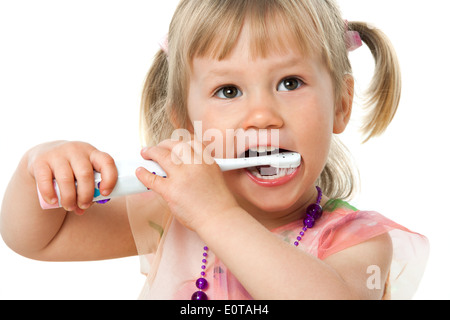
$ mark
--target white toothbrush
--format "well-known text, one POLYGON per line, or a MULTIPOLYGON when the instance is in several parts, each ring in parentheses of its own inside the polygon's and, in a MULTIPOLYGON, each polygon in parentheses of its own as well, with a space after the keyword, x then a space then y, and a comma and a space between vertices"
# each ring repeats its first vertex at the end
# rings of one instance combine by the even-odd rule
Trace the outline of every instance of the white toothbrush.
MULTIPOLYGON (((95 192, 93 202, 102 203, 108 202, 112 198, 135 194, 143 193, 150 190, 138 180, 135 174, 137 168, 142 167, 155 174, 163 177, 167 176, 163 169, 156 162, 148 160, 141 160, 121 162, 117 162, 116 165, 118 172, 118 179, 115 187, 109 196, 105 197, 100 194, 99 188, 101 180, 101 174, 98 172, 94 172, 95 188, 95 192)), ((256 157, 225 159, 214 159, 222 171, 227 171, 262 166, 269 166, 277 168, 296 168, 300 166, 301 160, 300 154, 292 152, 287 152, 278 154, 256 157)), ((58 203, 51 205, 45 202, 38 189, 40 204, 43 209, 53 209, 61 207, 60 198, 60 191, 57 183, 54 179, 54 186, 58 199, 58 203)))
POLYGON ((292 152, 285 152, 276 154, 257 157, 242 158, 228 159, 215 159, 216 163, 218 164, 222 171, 227 171, 240 169, 261 166, 271 166, 277 168, 296 168, 300 166, 301 158, 300 154, 292 152))

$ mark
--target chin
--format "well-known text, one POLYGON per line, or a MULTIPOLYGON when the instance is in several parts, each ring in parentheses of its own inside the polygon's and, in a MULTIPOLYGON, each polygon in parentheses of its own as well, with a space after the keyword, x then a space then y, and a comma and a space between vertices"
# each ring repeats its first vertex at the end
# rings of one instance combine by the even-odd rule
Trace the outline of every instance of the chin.
POLYGON ((260 211, 270 213, 274 213, 288 211, 294 207, 295 207, 299 199, 300 198, 298 194, 291 194, 290 196, 285 193, 279 194, 276 192, 269 192, 265 194, 260 193, 255 195, 245 195, 244 200, 240 202, 246 206, 250 206, 260 211))
POLYGON ((299 181, 294 182, 294 181, 286 185, 274 187, 265 187, 256 185, 249 179, 247 174, 236 172, 225 174, 225 179, 235 197, 244 209, 248 208, 248 210, 255 209, 266 212, 272 213, 285 211, 295 207, 304 192, 299 181))

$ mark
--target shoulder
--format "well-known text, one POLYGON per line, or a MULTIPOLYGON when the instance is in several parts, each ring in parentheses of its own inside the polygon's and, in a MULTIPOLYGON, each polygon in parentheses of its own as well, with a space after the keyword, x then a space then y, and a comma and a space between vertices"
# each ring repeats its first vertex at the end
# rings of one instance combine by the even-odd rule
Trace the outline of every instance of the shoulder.
MULTIPOLYGON (((318 244, 318 258, 336 267, 343 277, 347 277, 347 271, 359 274, 361 282, 365 278, 367 287, 371 287, 370 281, 375 279, 378 288, 379 280, 388 277, 393 299, 410 299, 416 290, 424 271, 429 252, 429 245, 428 240, 425 236, 412 231, 377 212, 357 210, 343 201, 335 201, 328 204, 325 208, 318 244)), ((375 291, 371 290, 367 293, 374 295, 375 291)))
POLYGON ((393 248, 388 226, 392 223, 377 212, 360 211, 343 201, 334 200, 327 203, 325 210, 327 214, 322 230, 319 252, 323 261, 332 267, 339 275, 353 293, 356 298, 367 299, 381 299, 385 293, 385 284, 387 283, 393 256, 393 248))
POLYGON ((395 229, 407 230, 407 229, 385 217, 377 212, 371 211, 364 211, 358 210, 342 200, 333 200, 328 202, 324 209, 324 218, 320 225, 320 236, 318 246, 318 257, 324 259, 331 255, 343 250, 376 238, 383 239, 390 242, 389 232, 395 229))

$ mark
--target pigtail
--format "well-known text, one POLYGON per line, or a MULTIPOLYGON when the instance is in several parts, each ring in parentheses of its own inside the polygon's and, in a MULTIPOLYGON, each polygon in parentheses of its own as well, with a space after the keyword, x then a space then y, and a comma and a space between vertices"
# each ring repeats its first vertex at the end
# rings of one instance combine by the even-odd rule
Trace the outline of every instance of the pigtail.
POLYGON ((399 105, 401 93, 401 74, 400 67, 395 50, 390 41, 384 33, 377 29, 363 22, 349 22, 348 27, 349 31, 355 31, 359 32, 361 39, 369 48, 375 60, 375 67, 374 76, 366 93, 366 99, 365 104, 367 109, 367 113, 362 127, 362 131, 365 136, 366 143, 370 138, 381 135, 386 129, 393 119, 399 105))
POLYGON ((140 124, 141 142, 143 146, 152 146, 157 144, 173 132, 173 128, 168 118, 166 110, 167 106, 168 68, 167 54, 161 49, 156 55, 150 70, 147 75, 141 99, 140 124))

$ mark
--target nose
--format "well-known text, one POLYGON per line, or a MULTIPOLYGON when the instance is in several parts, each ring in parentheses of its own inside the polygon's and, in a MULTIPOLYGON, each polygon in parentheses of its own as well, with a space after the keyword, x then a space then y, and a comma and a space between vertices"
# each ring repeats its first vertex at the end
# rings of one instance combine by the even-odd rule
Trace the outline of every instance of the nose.
POLYGON ((255 129, 278 129, 282 127, 284 123, 283 119, 280 112, 276 99, 269 93, 259 93, 249 97, 248 103, 246 107, 245 115, 242 121, 241 126, 244 130, 255 129))

